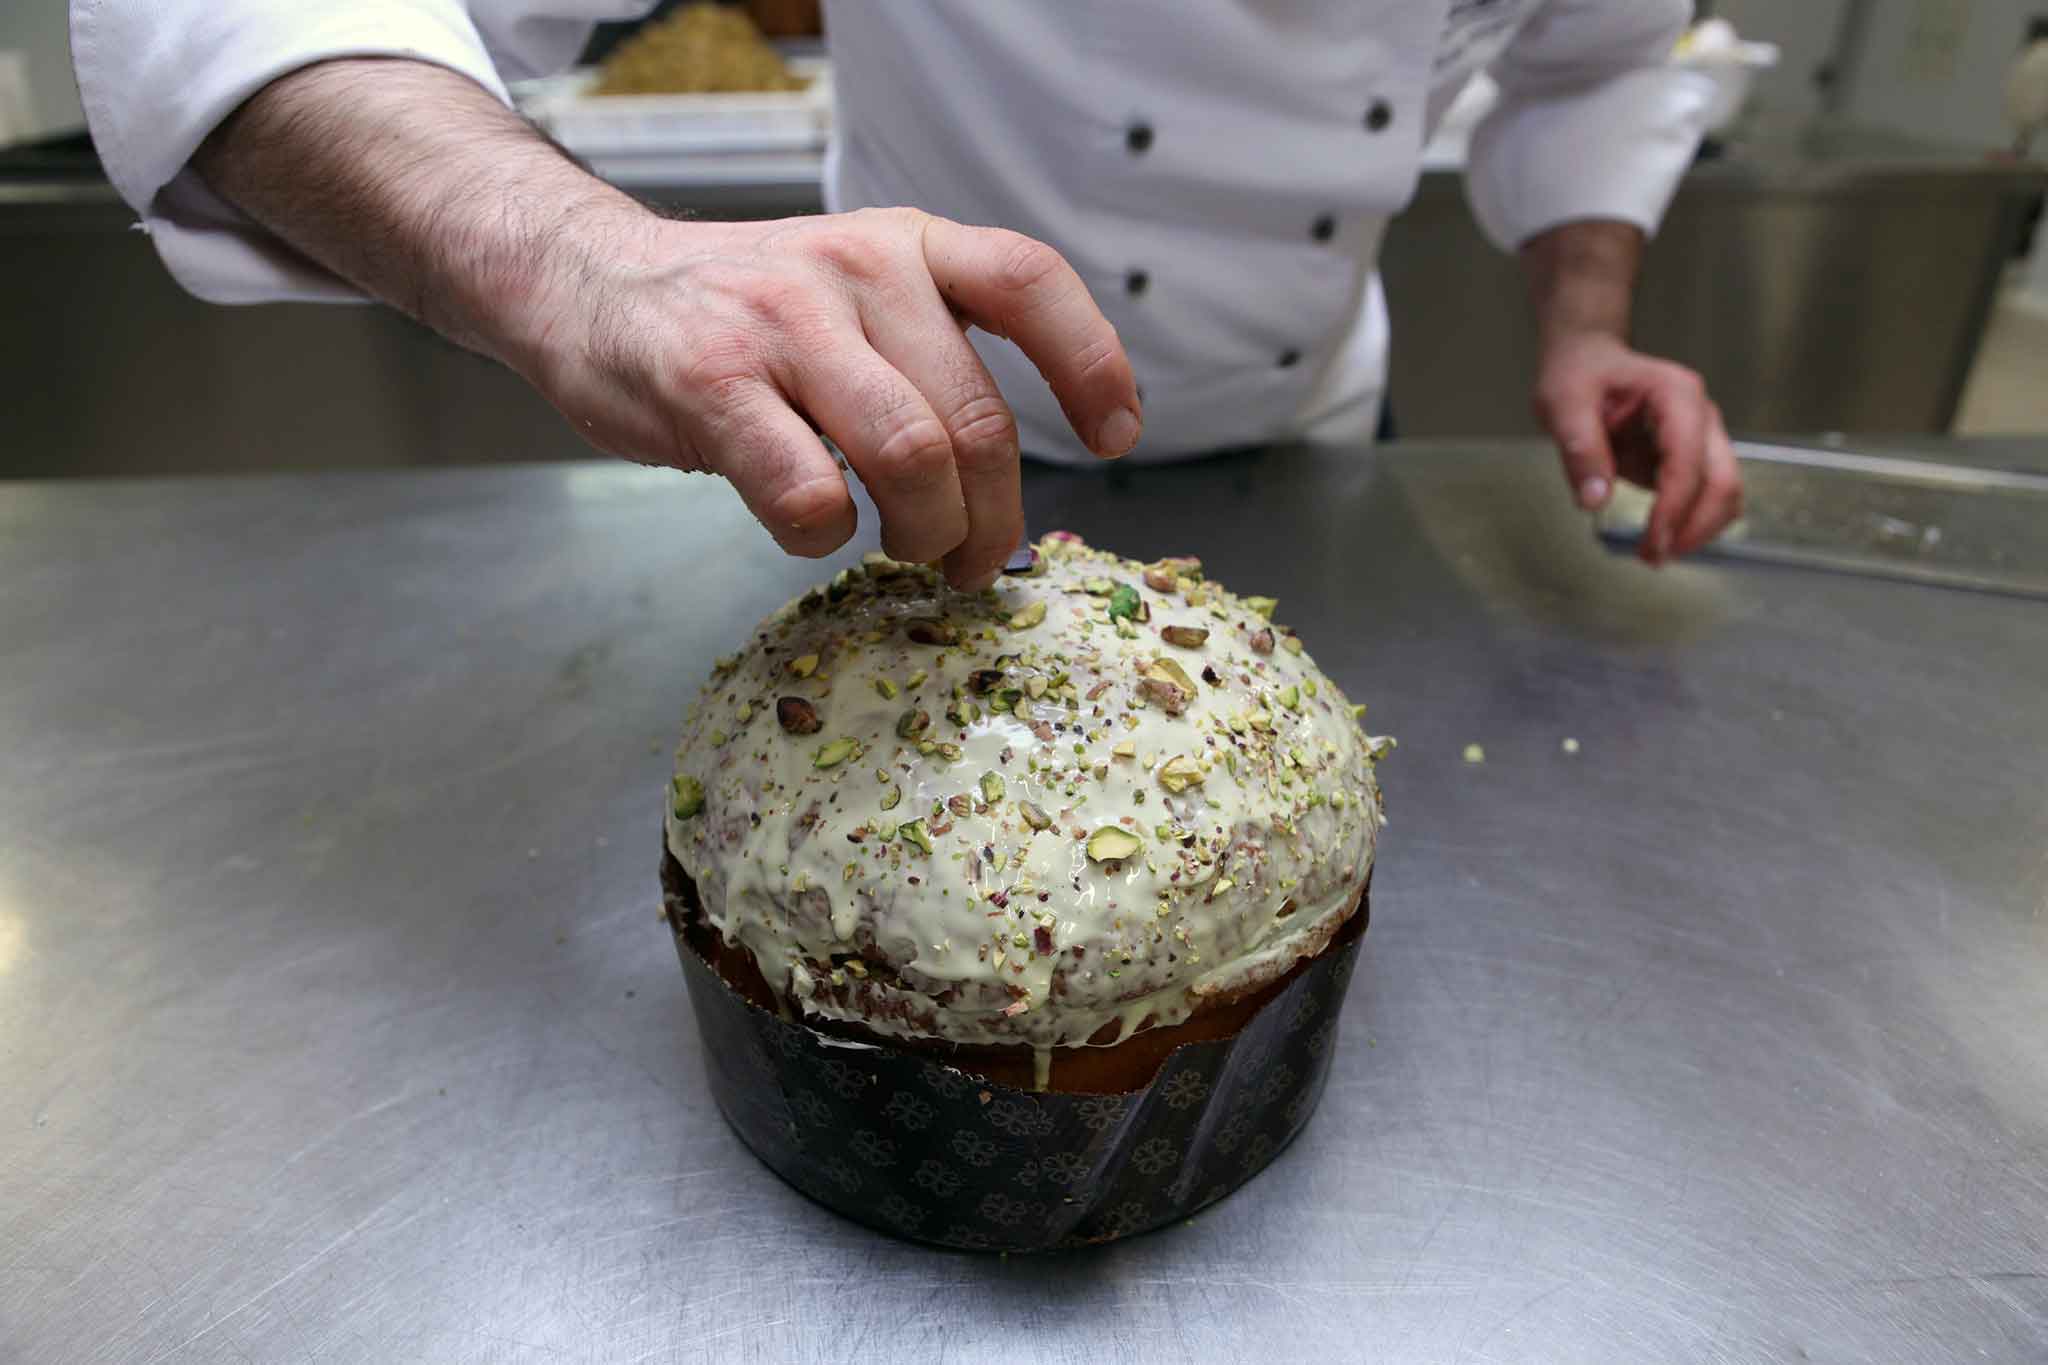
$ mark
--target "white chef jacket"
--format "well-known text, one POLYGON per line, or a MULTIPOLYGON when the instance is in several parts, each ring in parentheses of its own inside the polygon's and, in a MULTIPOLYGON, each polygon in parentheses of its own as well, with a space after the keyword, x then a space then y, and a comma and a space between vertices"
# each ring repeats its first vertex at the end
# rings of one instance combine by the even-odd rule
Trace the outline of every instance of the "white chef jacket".
MULTIPOLYGON (((1472 74, 1490 70, 1502 96, 1471 138, 1465 180, 1477 222, 1507 249, 1566 220, 1603 217, 1654 229, 1698 143, 1709 86, 1664 61, 1690 13, 1689 0, 876 0, 829 0, 837 116, 824 187, 829 208, 906 203, 961 221, 1010 227, 1054 244, 1075 266, 1123 338, 1145 397, 1144 456, 1173 456, 1292 437, 1366 439, 1376 425, 1389 328, 1373 260, 1386 222, 1412 196, 1429 133, 1472 74)), ((219 302, 352 298, 354 293, 211 194, 186 164, 203 137, 247 95, 293 68, 340 55, 407 55, 459 70, 504 99, 506 80, 550 72, 573 60, 595 21, 643 12, 647 0, 371 0, 332 6, 294 0, 72 0, 73 54, 90 126, 111 178, 182 285, 219 302)), ((1046 388, 1011 343, 975 332, 975 341, 1018 417, 1026 451, 1053 459, 1085 459, 1046 388)))

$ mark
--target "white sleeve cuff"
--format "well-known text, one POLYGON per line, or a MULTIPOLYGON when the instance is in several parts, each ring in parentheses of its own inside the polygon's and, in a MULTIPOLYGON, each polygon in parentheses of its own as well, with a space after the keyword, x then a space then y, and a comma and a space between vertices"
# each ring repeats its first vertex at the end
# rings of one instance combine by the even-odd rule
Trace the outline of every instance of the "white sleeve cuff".
POLYGON ((1478 225, 1499 248, 1512 251, 1537 234, 1565 222, 1589 219, 1626 220, 1653 234, 1697 149, 1713 89, 1711 78, 1676 66, 1630 71, 1587 89, 1551 94, 1506 94, 1473 132, 1466 170, 1466 193, 1478 225))
POLYGON ((235 107, 272 80, 312 63, 341 57, 386 56, 428 61, 467 76, 508 104, 510 99, 461 0, 392 0, 313 6, 298 0, 73 0, 71 27, 74 64, 94 143, 117 190, 140 215, 167 267, 183 286, 203 298, 220 302, 355 298, 353 290, 258 227, 208 190, 187 164, 201 142, 235 107))

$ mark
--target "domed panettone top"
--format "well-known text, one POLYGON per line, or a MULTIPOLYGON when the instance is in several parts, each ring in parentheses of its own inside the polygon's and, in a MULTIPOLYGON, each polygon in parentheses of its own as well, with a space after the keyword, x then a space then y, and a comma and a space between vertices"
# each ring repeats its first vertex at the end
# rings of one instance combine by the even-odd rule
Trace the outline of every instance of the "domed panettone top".
POLYGON ((1326 944, 1357 904, 1383 820, 1373 764, 1392 742, 1366 737, 1354 708, 1274 615, 1274 601, 1228 593, 1188 557, 1141 565, 1058 533, 1038 543, 1033 567, 978 595, 950 592, 934 570, 874 556, 774 613, 739 653, 721 661, 690 713, 668 798, 667 841, 714 928, 750 950, 771 987, 799 1011, 889 1034, 977 1044, 1103 1045, 1268 983, 1326 944))

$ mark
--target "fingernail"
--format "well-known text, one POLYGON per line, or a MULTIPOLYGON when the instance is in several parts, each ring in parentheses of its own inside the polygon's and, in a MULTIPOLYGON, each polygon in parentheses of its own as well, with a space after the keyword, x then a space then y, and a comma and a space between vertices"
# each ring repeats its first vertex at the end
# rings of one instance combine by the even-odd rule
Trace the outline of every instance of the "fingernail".
POLYGON ((1608 500, 1611 490, 1608 480, 1602 477, 1595 476, 1584 480, 1579 486, 1578 492, 1580 504, 1583 508, 1590 510, 1602 507, 1608 500))
POLYGON ((1096 451, 1105 456, 1114 457, 1123 455, 1136 445, 1140 431, 1140 419, 1134 411, 1124 408, 1112 413, 1099 427, 1095 443, 1096 451))

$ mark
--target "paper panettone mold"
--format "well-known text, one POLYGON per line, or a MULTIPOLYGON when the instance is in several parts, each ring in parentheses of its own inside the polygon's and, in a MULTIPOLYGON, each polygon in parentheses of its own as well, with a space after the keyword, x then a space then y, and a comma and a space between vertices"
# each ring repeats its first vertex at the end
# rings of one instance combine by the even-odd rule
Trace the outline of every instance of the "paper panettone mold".
POLYGON ((890 1046, 852 1043, 759 1007, 727 983, 691 944, 692 898, 686 884, 666 899, 715 1101, 733 1130, 761 1161, 801 1193, 855 1221, 907 1239, 967 1250, 1037 1252, 1101 1243, 1164 1226, 1223 1198, 1264 1169, 1298 1135, 1320 1100, 1333 1059, 1340 1011, 1370 910, 1363 904, 1332 947, 1290 976, 1235 1035, 1172 1050, 1148 1083, 1132 1091, 1101 1093, 1038 1091, 994 1083, 936 1058, 890 1046))

